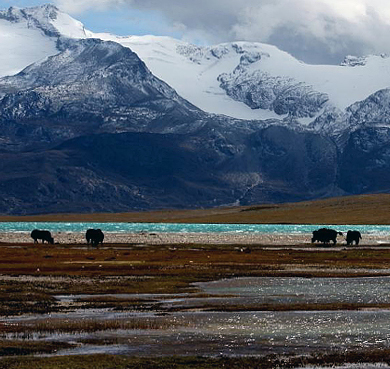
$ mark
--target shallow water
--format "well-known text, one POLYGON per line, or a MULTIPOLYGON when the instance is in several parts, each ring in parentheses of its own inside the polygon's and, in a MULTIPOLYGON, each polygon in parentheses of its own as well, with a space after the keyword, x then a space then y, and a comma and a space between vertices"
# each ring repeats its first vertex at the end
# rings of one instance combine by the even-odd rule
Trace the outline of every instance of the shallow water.
MULTIPOLYGON (((92 332, 47 332, 43 329, 31 334, 8 334, 2 338, 70 342, 78 342, 78 348, 58 352, 59 355, 97 353, 123 353, 139 355, 260 355, 272 353, 304 353, 390 347, 390 310, 322 311, 267 311, 209 312, 198 309, 212 303, 229 304, 238 303, 250 308, 251 304, 269 302, 274 304, 300 302, 321 303, 325 302, 370 303, 376 304, 390 301, 390 277, 356 278, 266 278, 238 278, 197 284, 204 292, 220 296, 208 298, 189 298, 185 295, 118 295, 114 297, 126 299, 134 297, 160 301, 167 307, 194 307, 193 311, 175 312, 162 316, 155 312, 115 311, 108 309, 79 309, 71 312, 4 318, 0 322, 10 324, 18 323, 31 325, 38 324, 50 326, 62 321, 84 323, 90 321, 115 322, 121 328, 92 332), (128 324, 131 320, 144 329, 128 329, 128 324), (85 344, 85 340, 94 341, 93 345, 85 344)), ((75 301, 89 296, 62 296, 56 297, 61 301, 75 301)))
POLYGON ((299 367, 299 369, 330 369, 328 368, 337 369, 390 369, 390 366, 386 364, 382 363, 371 364, 369 363, 360 363, 358 364, 349 364, 333 366, 329 367, 329 366, 324 367, 320 366, 311 366, 299 367))
POLYGON ((239 305, 247 308, 264 304, 270 304, 274 306, 289 304, 335 304, 339 303, 367 305, 390 304, 390 277, 379 277, 335 278, 306 278, 292 277, 286 278, 280 277, 276 278, 270 277, 246 277, 227 279, 205 283, 193 284, 203 292, 213 297, 198 297, 187 294, 124 294, 84 295, 59 295, 55 297, 62 303, 71 303, 79 300, 99 297, 112 298, 123 300, 139 299, 144 301, 159 302, 163 308, 204 308, 210 306, 221 307, 231 305, 239 305))
MULTIPOLYGON (((112 347, 115 351, 120 344, 121 353, 133 353, 139 355, 195 355, 199 354, 208 355, 257 355, 269 353, 305 353, 335 350, 341 351, 355 349, 390 347, 390 328, 388 324, 390 317, 390 311, 323 311, 311 312, 297 311, 295 312, 237 312, 233 313, 215 312, 198 312, 174 313, 166 317, 154 317, 155 321, 164 320, 163 329, 121 330, 110 330, 94 332, 64 333, 48 333, 42 332, 30 335, 29 339, 46 341, 79 342, 79 346, 73 353, 78 354, 90 352, 90 346, 82 344, 83 340, 102 340, 101 352, 107 352, 112 347), (113 345, 103 345, 113 339, 113 345), (167 321, 171 321, 171 326, 167 325, 167 321)), ((8 339, 19 338, 16 336, 8 335, 8 339)), ((98 350, 99 345, 94 344, 94 351, 98 350)), ((139 322, 144 318, 138 316, 139 322)), ((70 354, 73 350, 66 350, 70 354)))
POLYGON ((286 304, 295 303, 314 303, 318 304, 331 303, 374 304, 390 303, 390 277, 327 278, 305 278, 293 277, 285 278, 281 277, 277 278, 245 278, 227 279, 206 283, 201 283, 195 284, 205 292, 210 294, 235 295, 246 301, 252 303, 262 304, 263 303, 282 303, 286 304))

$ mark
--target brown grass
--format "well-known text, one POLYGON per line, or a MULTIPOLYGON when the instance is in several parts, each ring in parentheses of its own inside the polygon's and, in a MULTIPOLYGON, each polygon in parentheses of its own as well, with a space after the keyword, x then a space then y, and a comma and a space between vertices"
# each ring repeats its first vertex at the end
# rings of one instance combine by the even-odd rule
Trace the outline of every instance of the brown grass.
MULTIPOLYGON (((313 274, 323 275, 325 270, 332 268, 336 274, 338 269, 358 268, 381 269, 390 268, 390 249, 366 247, 340 250, 329 248, 316 250, 295 248, 290 246, 276 250, 252 244, 250 253, 238 252, 236 245, 176 245, 174 250, 170 250, 164 245, 145 246, 138 248, 111 249, 108 243, 105 249, 91 250, 66 245, 50 246, 51 259, 46 257, 48 250, 40 245, 23 244, 24 247, 0 246, 0 274, 11 275, 31 275, 68 276, 83 277, 126 276, 139 279, 127 284, 126 288, 117 280, 113 281, 118 284, 116 290, 124 290, 121 292, 154 292, 167 291, 167 286, 157 277, 179 277, 183 280, 201 280, 229 275, 269 275, 277 272, 292 273, 291 268, 300 268, 315 267, 313 274), (145 291, 144 284, 152 285, 157 283, 152 289, 145 291), (114 255, 115 259, 105 263, 107 259, 114 255), (154 279, 143 278, 148 276, 154 279)), ((98 283, 100 290, 109 293, 104 286, 107 280, 103 280, 98 283)), ((83 292, 87 293, 95 287, 91 285, 83 292)), ((169 293, 179 292, 170 290, 169 293)))
MULTIPOLYGON (((31 279, 27 281, 19 278, 0 280, 0 314, 5 315, 25 313, 44 313, 60 309, 53 295, 64 294, 173 293, 195 293, 200 292, 190 284, 194 282, 215 280, 228 277, 249 276, 261 276, 342 277, 379 275, 378 270, 383 270, 383 275, 389 274, 390 256, 390 248, 376 249, 362 248, 338 250, 332 249, 311 250, 288 248, 275 250, 253 245, 250 253, 239 252, 234 245, 187 245, 177 246, 174 252, 167 246, 145 246, 141 248, 109 248, 89 250, 69 245, 43 246, 31 244, 18 247, 4 245, 0 247, 0 275, 32 275, 31 279), (114 254, 115 258, 108 263, 103 262, 114 254), (36 280, 33 276, 47 276, 42 280, 36 280), (52 257, 47 259, 48 247, 52 257)), ((144 304, 140 301, 118 301, 109 299, 98 301, 89 301, 90 306, 107 306, 120 309, 144 309, 149 304, 144 304)))
POLYGON ((56 214, 29 216, 1 216, 0 221, 28 221, 105 222, 167 222, 190 223, 263 223, 312 224, 390 224, 389 210, 390 206, 390 194, 367 195, 333 198, 324 200, 270 205, 271 204, 241 207, 227 207, 208 209, 186 210, 166 210, 146 212, 122 213, 69 214, 56 214))
MULTIPOLYGON (((9 325, 0 325, 1 331, 0 335, 7 333, 17 333, 22 334, 27 340, 29 337, 29 333, 33 333, 37 332, 42 333, 59 333, 68 332, 72 333, 104 331, 109 330, 164 330, 181 325, 170 318, 160 318, 128 318, 125 320, 96 320, 92 318, 76 320, 64 319, 50 319, 47 321, 43 320, 34 322, 20 323, 16 323, 9 325)), ((190 323, 185 324, 190 326, 190 323)))
POLYGON ((133 357, 117 355, 90 355, 44 358, 31 357, 5 358, 0 361, 0 369, 63 369, 67 368, 78 369, 143 369, 147 368, 162 369, 217 369, 221 368, 228 369, 252 369, 295 368, 309 366, 327 366, 331 367, 345 363, 390 363, 390 349, 375 350, 369 350, 353 351, 342 353, 315 353, 308 355, 301 356, 297 355, 286 355, 282 357, 272 354, 259 357, 219 357, 213 358, 197 356, 198 357, 167 357, 153 358, 133 357))
MULTIPOLYGON (((96 250, 90 250, 69 245, 43 246, 23 243, 23 247, 17 248, 5 245, 0 246, 0 274, 21 275, 43 275, 100 277, 105 276, 129 276, 141 278, 137 282, 129 285, 125 291, 130 292, 140 292, 144 283, 153 284, 153 280, 143 279, 144 276, 160 277, 165 276, 182 278, 184 281, 198 279, 202 280, 217 277, 221 275, 267 275, 275 273, 276 271, 290 273, 292 267, 303 267, 312 266, 316 267, 318 274, 323 275, 323 269, 331 267, 335 269, 354 268, 389 268, 390 262, 390 250, 386 248, 374 248, 367 247, 339 250, 330 248, 314 250, 310 249, 300 249, 289 246, 279 250, 270 249, 260 246, 252 245, 250 253, 238 252, 236 245, 176 245, 175 250, 171 250, 165 245, 144 246, 140 248, 110 248, 110 244, 106 244, 107 248, 96 250), (46 258, 49 247, 51 258, 46 258), (104 262, 111 257, 115 257, 109 262, 104 262)), ((164 291, 167 287, 155 285, 153 292, 164 291)), ((98 286, 108 293, 104 286, 104 282, 98 286)))
MULTIPOLYGON (((48 354, 53 353, 60 349, 67 349, 75 346, 75 345, 62 342, 55 342, 35 341, 23 342, 23 345, 19 340, 13 341, 6 340, 4 341, 0 340, 0 357, 5 356, 28 355, 40 353, 41 354, 48 354)), ((4 368, 3 367, 0 360, 0 368, 4 368)))

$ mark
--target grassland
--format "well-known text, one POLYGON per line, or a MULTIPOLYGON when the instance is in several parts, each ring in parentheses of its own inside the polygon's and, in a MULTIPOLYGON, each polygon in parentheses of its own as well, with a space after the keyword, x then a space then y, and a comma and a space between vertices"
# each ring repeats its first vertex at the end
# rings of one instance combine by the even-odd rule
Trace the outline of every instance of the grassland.
MULTIPOLYGON (((209 281, 228 277, 257 276, 335 277, 389 275, 390 249, 386 247, 381 248, 325 249, 317 250, 287 247, 276 250, 262 245, 253 245, 248 252, 242 252, 240 247, 232 245, 176 245, 173 249, 168 245, 151 245, 147 246, 106 244, 102 249, 90 249, 72 245, 63 245, 47 246, 27 244, 18 247, 2 244, 0 248, 0 285, 0 315, 15 315, 23 313, 46 313, 62 309, 52 296, 64 294, 172 294, 185 293, 197 295, 199 291, 193 286, 194 282, 209 281)), ((108 298, 104 299, 85 301, 92 307, 107 307, 119 309, 151 309, 150 305, 136 300, 122 301, 108 298)), ((263 306, 251 306, 252 310, 291 310, 303 307, 291 306, 263 306)), ((310 310, 316 309, 359 308, 363 306, 323 306, 304 306, 310 310)), ((221 308, 209 306, 205 308, 221 310, 221 308)), ((246 308, 235 306, 234 310, 241 310, 246 308)))

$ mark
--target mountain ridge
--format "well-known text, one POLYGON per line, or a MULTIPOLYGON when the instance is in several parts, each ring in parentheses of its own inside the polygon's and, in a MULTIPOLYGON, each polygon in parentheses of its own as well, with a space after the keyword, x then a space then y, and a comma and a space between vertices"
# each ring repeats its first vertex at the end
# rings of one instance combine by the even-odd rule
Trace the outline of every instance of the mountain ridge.
MULTIPOLYGON (((17 26, 15 32, 33 32, 36 42, 43 45, 43 58, 22 68, 18 73, 0 79, 0 213, 27 214, 69 212, 117 212, 163 208, 202 208, 236 204, 277 203, 373 192, 390 192, 390 157, 389 88, 379 89, 342 109, 331 102, 330 95, 318 91, 308 82, 324 70, 348 71, 342 82, 354 79, 356 68, 370 68, 371 63, 387 65, 387 57, 366 58, 363 62, 350 58, 344 67, 307 66, 272 46, 253 43, 238 42, 203 48, 166 38, 154 37, 123 37, 119 43, 112 40, 115 36, 94 37, 76 21, 71 21, 55 8, 48 7, 33 11, 28 14, 49 14, 48 23, 78 37, 47 35, 33 21, 31 28, 19 28, 27 22, 25 16, 12 22, 0 17, 0 28, 17 26), (200 100, 217 105, 216 110, 232 105, 232 110, 256 112, 251 119, 240 119, 224 110, 225 114, 210 112, 181 95, 180 88, 186 86, 194 93, 199 93, 200 100), (281 65, 287 66, 291 62, 292 77, 274 75, 281 65), (306 82, 297 80, 298 73, 307 73, 306 82), (251 109, 249 104, 262 105, 268 109, 251 109), (160 76, 169 73, 168 83, 160 76), (47 41, 56 49, 47 48, 47 41), (156 48, 149 48, 152 40, 156 48), (268 119, 253 119, 260 116, 268 119)), ((363 97, 376 83, 361 92, 363 97)))
MULTIPOLYGON (((164 36, 119 36, 88 31, 83 25, 50 4, 42 7, 26 8, 31 23, 33 18, 39 29, 56 36, 50 37, 57 51, 58 36, 77 39, 84 38, 99 38, 106 41, 113 41, 131 49, 144 61, 151 72, 174 88, 183 97, 194 105, 207 112, 227 115, 234 118, 252 120, 276 119, 282 120, 292 115, 303 125, 311 123, 322 114, 322 109, 333 107, 343 112, 347 107, 358 101, 362 101, 375 92, 390 87, 390 65, 390 58, 385 54, 375 56, 357 57, 347 56, 340 66, 330 65, 310 65, 300 62, 289 54, 273 46, 254 42, 238 42, 224 43, 214 46, 202 47, 164 36), (295 108, 295 101, 303 107, 295 108), (316 103, 310 103, 313 98, 316 103)), ((46 56, 53 55, 53 50, 46 51, 46 56)), ((0 45, 4 44, 0 37, 0 45)))

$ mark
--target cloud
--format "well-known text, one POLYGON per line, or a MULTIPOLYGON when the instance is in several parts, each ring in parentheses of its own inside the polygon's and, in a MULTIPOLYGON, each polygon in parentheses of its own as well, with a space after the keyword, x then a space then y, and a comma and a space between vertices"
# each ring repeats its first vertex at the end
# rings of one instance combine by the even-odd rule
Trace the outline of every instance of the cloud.
POLYGON ((339 63, 347 54, 362 55, 373 53, 382 53, 390 50, 390 43, 387 37, 390 30, 389 23, 390 17, 380 14, 376 9, 390 8, 387 4, 383 7, 368 5, 362 0, 335 2, 331 0, 316 1, 306 0, 279 0, 271 4, 264 3, 260 6, 248 7, 245 12, 233 27, 233 34, 238 39, 267 42, 274 44, 303 60, 316 63, 323 62, 330 62, 339 63))
POLYGON ((114 7, 118 7, 122 6, 126 4, 126 0, 55 0, 54 3, 63 11, 72 14, 76 15, 91 10, 105 11, 114 7))
POLYGON ((386 0, 248 0, 197 0, 189 1, 171 0, 57 0, 57 4, 64 10, 69 12, 84 11, 88 9, 108 9, 112 7, 125 6, 139 11, 160 13, 168 24, 179 30, 185 40, 203 39, 210 43, 243 40, 272 43, 299 58, 309 62, 331 62, 338 63, 348 54, 358 55, 374 53, 384 53, 390 50, 390 3, 386 0))

